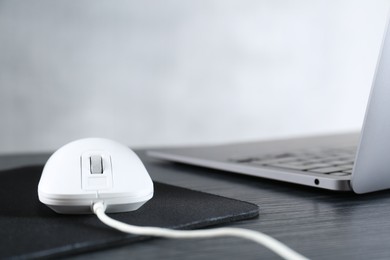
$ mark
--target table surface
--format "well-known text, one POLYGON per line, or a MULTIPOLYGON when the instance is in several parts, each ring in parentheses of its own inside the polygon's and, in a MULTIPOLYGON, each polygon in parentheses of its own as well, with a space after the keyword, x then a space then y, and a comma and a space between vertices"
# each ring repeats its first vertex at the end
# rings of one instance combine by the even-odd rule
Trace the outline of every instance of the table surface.
MULTIPOLYGON (((228 226, 257 230, 270 235, 286 244, 307 257, 314 259, 390 259, 390 249, 388 240, 390 239, 390 191, 385 191, 362 195, 350 193, 329 191, 247 176, 242 176, 231 173, 203 168, 165 162, 150 158, 143 151, 138 152, 153 180, 250 202, 260 206, 260 216, 254 219, 233 223, 228 226)), ((235 238, 217 238, 219 239, 181 240, 156 239, 81 255, 72 258, 81 259, 92 256, 96 259, 158 259, 278 259, 278 256, 267 249, 251 242, 235 238)), ((29 165, 44 164, 48 158, 48 154, 23 154, 18 155, 0 155, 0 170, 29 165)))

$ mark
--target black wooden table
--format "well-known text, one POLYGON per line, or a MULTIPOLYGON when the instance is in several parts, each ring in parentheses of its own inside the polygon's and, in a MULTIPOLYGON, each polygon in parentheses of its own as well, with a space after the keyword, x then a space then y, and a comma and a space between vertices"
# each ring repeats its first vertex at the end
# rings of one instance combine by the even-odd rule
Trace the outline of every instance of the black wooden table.
MULTIPOLYGON (((314 259, 390 259, 390 191, 385 191, 362 195, 329 191, 246 176, 241 176, 230 173, 202 168, 164 162, 147 157, 143 150, 138 152, 153 180, 251 202, 260 205, 260 218, 234 223, 229 226, 257 230, 270 235, 281 241, 307 257, 314 259)), ((267 249, 248 241, 235 238, 220 238, 218 239, 188 240, 183 241, 162 239, 156 239, 77 256, 73 258, 116 259, 279 259, 276 255, 267 249)), ((29 165, 44 164, 49 154, 28 154, 24 155, 0 155, 0 170, 29 165)))

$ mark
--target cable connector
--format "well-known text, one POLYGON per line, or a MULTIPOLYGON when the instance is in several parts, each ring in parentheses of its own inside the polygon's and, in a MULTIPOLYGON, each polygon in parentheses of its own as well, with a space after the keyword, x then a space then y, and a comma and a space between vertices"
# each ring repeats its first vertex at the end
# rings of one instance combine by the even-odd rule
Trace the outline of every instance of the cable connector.
POLYGON ((98 212, 102 212, 104 213, 106 209, 106 206, 104 202, 102 201, 97 201, 99 202, 94 202, 92 205, 92 210, 95 215, 98 215, 98 212))

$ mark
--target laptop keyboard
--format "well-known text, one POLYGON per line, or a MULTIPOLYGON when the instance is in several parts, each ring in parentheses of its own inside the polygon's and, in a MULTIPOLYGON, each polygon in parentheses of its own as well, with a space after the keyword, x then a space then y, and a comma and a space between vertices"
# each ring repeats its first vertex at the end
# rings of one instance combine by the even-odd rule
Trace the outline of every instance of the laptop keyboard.
POLYGON ((272 154, 256 157, 249 157, 230 160, 239 163, 249 164, 253 166, 267 167, 280 168, 322 174, 326 174, 336 176, 346 176, 351 175, 355 157, 356 147, 348 147, 350 148, 336 149, 330 149, 330 148, 318 150, 306 150, 277 154, 272 154))

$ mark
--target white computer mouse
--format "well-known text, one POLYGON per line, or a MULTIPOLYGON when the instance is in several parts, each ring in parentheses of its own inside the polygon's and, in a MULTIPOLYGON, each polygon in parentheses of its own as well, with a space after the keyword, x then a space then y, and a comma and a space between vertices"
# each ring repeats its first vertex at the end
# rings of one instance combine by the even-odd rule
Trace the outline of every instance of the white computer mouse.
POLYGON ((153 197, 154 190, 152 181, 142 162, 134 152, 126 146, 111 140, 99 138, 88 138, 72 142, 62 147, 53 154, 48 160, 44 168, 39 182, 38 189, 39 200, 57 212, 67 214, 74 214, 93 213, 91 207, 96 201, 103 201, 106 206, 106 212, 124 212, 136 210, 153 197))

